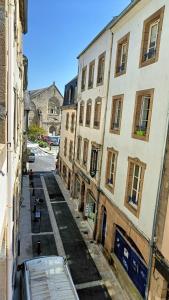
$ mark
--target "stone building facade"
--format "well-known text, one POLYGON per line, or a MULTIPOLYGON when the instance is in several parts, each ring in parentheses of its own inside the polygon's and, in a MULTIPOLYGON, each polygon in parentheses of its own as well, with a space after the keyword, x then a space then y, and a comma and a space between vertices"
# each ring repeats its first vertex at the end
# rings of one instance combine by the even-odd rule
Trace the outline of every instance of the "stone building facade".
POLYGON ((59 160, 58 169, 59 173, 68 189, 72 193, 72 182, 73 176, 74 158, 75 140, 76 124, 76 120, 77 98, 77 77, 76 77, 68 83, 65 87, 64 100, 62 108, 61 131, 61 138, 59 154, 59 160))
POLYGON ((30 103, 31 109, 29 113, 29 125, 34 124, 44 128, 46 132, 46 135, 60 135, 61 119, 61 109, 63 102, 63 98, 61 94, 56 86, 54 81, 54 83, 50 86, 45 88, 30 91, 30 103))
POLYGON ((26 64, 25 57, 23 57, 22 42, 22 34, 27 32, 27 0, 0 0, 0 300, 12 299, 13 289, 15 281, 15 275, 17 262, 19 234, 18 230, 21 186, 22 160, 22 146, 23 124, 24 105, 23 96, 23 90, 26 89, 26 64))

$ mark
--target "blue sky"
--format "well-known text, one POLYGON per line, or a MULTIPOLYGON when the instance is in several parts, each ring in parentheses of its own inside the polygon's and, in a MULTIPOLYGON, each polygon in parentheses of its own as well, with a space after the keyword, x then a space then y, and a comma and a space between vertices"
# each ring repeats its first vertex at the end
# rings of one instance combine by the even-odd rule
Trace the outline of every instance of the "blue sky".
POLYGON ((77 73, 77 56, 114 16, 118 15, 131 1, 129 0, 29 0, 28 19, 28 32, 24 38, 24 53, 28 58, 29 62, 28 81, 29 79, 28 89, 36 89, 48 86, 54 81, 63 95, 65 84, 73 78, 77 73))

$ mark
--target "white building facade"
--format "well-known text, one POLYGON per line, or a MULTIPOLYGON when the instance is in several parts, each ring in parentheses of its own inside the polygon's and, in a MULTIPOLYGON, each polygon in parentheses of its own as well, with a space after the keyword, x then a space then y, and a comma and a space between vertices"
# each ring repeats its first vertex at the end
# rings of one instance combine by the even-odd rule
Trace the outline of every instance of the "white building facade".
MULTIPOLYGON (((120 269, 119 261, 143 298, 147 292, 146 286, 149 269, 150 240, 152 235, 154 216, 158 194, 161 170, 163 163, 168 124, 168 108, 169 102, 168 83, 169 75, 167 66, 168 62, 167 55, 169 47, 168 23, 169 5, 168 1, 151 1, 144 0, 140 1, 133 1, 130 5, 115 21, 112 27, 113 41, 110 79, 105 124, 103 155, 101 175, 97 236, 97 240, 101 242, 108 257, 120 269)), ((150 290, 150 299, 165 299, 156 294, 154 298, 150 290)))
POLYGON ((103 137, 105 113, 108 87, 110 58, 112 39, 112 34, 108 26, 107 26, 78 57, 79 62, 78 71, 79 69, 78 80, 78 95, 77 100, 78 104, 77 117, 76 138, 74 172, 74 198, 79 199, 78 206, 84 217, 88 219, 93 236, 95 235, 96 225, 96 219, 98 203, 98 190, 100 178, 100 172, 102 157, 103 137))

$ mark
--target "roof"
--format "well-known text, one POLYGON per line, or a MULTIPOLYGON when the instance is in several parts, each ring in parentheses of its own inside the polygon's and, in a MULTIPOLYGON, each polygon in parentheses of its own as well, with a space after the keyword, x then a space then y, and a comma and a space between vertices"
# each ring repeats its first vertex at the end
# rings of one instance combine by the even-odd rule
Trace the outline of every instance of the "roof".
POLYGON ((76 291, 69 271, 63 257, 55 256, 49 256, 47 257, 42 257, 33 259, 26 261, 25 266, 27 287, 27 291, 29 295, 27 299, 38 300, 46 300, 44 299, 53 300, 77 300, 79 299, 76 291))
POLYGON ((108 30, 112 29, 112 27, 116 25, 118 21, 122 19, 121 18, 129 12, 137 3, 141 1, 142 0, 131 0, 131 3, 117 16, 113 17, 111 21, 99 32, 96 36, 77 57, 78 60, 79 58, 79 57, 87 51, 92 45, 102 34, 108 30))
POLYGON ((62 94, 61 93, 57 87, 56 86, 54 81, 53 84, 48 87, 43 88, 34 90, 30 90, 29 93, 30 93, 30 97, 32 98, 38 95, 39 94, 40 94, 51 88, 53 86, 54 86, 62 98, 63 98, 62 94))

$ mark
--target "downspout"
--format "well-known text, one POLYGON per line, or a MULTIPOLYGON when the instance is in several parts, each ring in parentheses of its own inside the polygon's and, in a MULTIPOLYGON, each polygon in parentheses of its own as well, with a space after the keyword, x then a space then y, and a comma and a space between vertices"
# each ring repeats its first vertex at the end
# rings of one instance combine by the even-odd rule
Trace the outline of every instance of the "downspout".
MULTIPOLYGON (((75 156, 76 142, 76 138, 77 124, 77 111, 78 105, 76 102, 76 108, 75 106, 76 114, 75 123, 74 138, 74 144, 73 157, 72 172, 72 174, 76 174, 74 172, 75 160, 75 156)), ((74 191, 71 191, 73 198, 75 195, 75 181, 73 185, 72 184, 73 190, 74 191)))
POLYGON ((153 223, 151 238, 150 243, 150 252, 148 266, 148 271, 146 288, 145 293, 145 300, 148 300, 149 292, 151 277, 152 268, 153 262, 153 257, 156 240, 156 231, 158 216, 158 212, 160 201, 160 197, 162 178, 164 165, 165 155, 167 143, 167 138, 169 134, 169 110, 168 108, 168 112, 166 124, 166 132, 165 137, 163 150, 162 154, 160 171, 158 185, 156 200, 154 216, 153 223))
POLYGON ((105 137, 106 123, 106 118, 108 107, 108 101, 109 91, 110 79, 111 67, 112 57, 113 39, 113 33, 111 33, 111 40, 110 51, 109 64, 108 73, 107 82, 106 99, 106 105, 104 115, 103 129, 102 140, 101 144, 102 144, 101 158, 100 161, 100 174, 98 182, 98 186, 97 191, 98 189, 97 198, 97 204, 96 219, 93 236, 94 239, 96 239, 97 230, 98 222, 98 212, 100 196, 101 186, 100 187, 101 181, 101 173, 102 167, 103 155, 104 137, 105 137))
POLYGON ((13 105, 14 101, 13 80, 13 74, 14 70, 13 63, 14 59, 13 54, 14 29, 13 25, 14 23, 14 18, 13 20, 15 6, 13 0, 11 0, 8 5, 8 84, 7 99, 8 110, 7 121, 8 125, 7 138, 7 149, 8 171, 8 196, 7 213, 8 217, 7 240, 7 275, 8 281, 7 279, 8 284, 7 289, 7 299, 12 299, 12 285, 13 263, 13 257, 12 244, 13 234, 12 236, 13 228, 13 219, 12 215, 13 205, 13 185, 12 181, 13 177, 12 170, 13 169, 12 162, 12 150, 13 145, 12 134, 13 130, 12 126, 13 122, 13 105))

